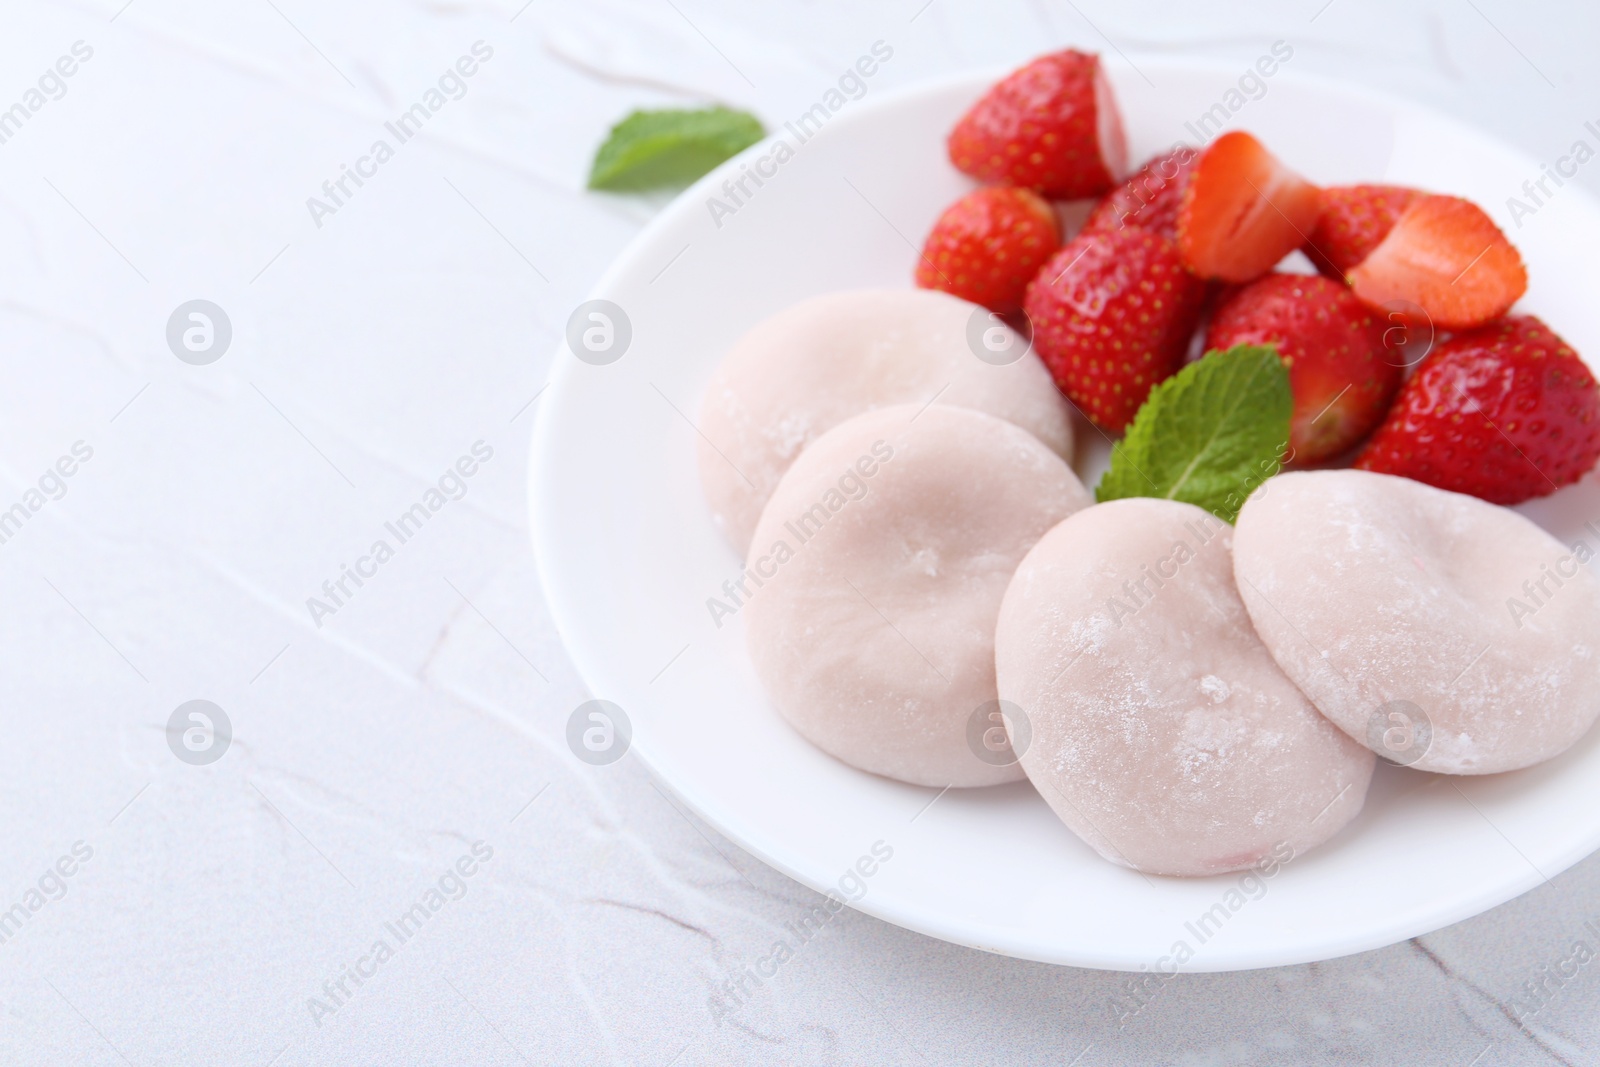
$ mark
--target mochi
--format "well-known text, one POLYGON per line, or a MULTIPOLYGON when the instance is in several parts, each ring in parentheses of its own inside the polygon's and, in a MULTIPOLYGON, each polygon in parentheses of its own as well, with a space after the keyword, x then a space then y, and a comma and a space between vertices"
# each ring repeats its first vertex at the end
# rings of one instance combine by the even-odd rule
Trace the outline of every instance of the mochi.
POLYGON ((908 403, 857 415, 818 437, 783 475, 756 528, 745 574, 751 597, 741 607, 751 659, 773 705, 809 741, 842 761, 867 771, 923 786, 984 786, 1022 778, 1002 728, 989 717, 995 705, 994 629, 1000 601, 1015 567, 1042 533, 1092 500, 1073 472, 1054 451, 1011 422, 964 408, 908 403))
POLYGON ((1525 767, 1556 756, 1584 735, 1600 712, 1600 586, 1587 542, 1567 547, 1525 517, 1498 505, 1400 477, 1356 470, 1292 472, 1269 480, 1246 502, 1238 518, 1235 569, 1241 594, 1263 642, 1286 673, 1344 732, 1388 758, 1423 770, 1459 774, 1485 774, 1525 767))
POLYGON ((1073 515, 1045 535, 1020 564, 1001 605, 995 641, 999 697, 1020 709, 1005 721, 1026 723, 1031 738, 1019 761, 1034 786, 1065 824, 1108 860, 1152 874, 1209 875, 1284 861, 1327 840, 1360 812, 1376 759, 1323 718, 1276 664, 1257 636, 1233 583, 1230 527, 1197 506, 1161 499, 1132 498, 1096 505, 1073 515))
POLYGON ((708 385, 699 414, 699 468, 703 490, 717 525, 739 553, 746 552, 757 520, 783 473, 809 443, 854 414, 899 403, 939 403, 982 411, 1021 426, 1070 463, 1073 438, 1068 407, 1041 361, 1014 332, 982 308, 939 291, 909 289, 846 291, 805 300, 760 322, 733 345, 708 385))

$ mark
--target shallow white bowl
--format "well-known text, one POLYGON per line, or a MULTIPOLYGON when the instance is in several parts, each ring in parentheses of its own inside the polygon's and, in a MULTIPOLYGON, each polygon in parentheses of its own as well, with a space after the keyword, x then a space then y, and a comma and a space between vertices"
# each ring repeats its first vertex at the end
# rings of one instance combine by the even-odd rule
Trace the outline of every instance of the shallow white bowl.
MULTIPOLYGON (((1243 893, 1237 875, 1203 879, 1148 878, 1103 861, 1068 831, 1027 784, 938 794, 855 771, 809 746, 770 708, 747 660, 738 616, 716 628, 705 604, 741 566, 713 527, 697 486, 694 420, 704 383, 732 341, 758 320, 806 296, 850 287, 909 285, 918 245, 941 209, 972 186, 944 158, 944 135, 962 112, 1001 72, 986 72, 848 103, 730 215, 714 220, 706 202, 747 165, 774 152, 775 139, 749 149, 673 201, 622 254, 593 293, 625 309, 633 339, 620 360, 598 367, 560 350, 535 430, 530 493, 533 539, 549 604, 573 661, 595 696, 618 703, 633 721, 633 753, 688 807, 757 857, 813 888, 858 897, 852 906, 884 920, 953 942, 1038 961, 1122 970, 1171 969, 1178 942, 1186 946, 1184 970, 1228 970, 1320 960, 1391 943, 1482 912, 1553 876, 1600 846, 1600 731, 1554 762, 1505 776, 1447 779, 1381 765, 1361 817, 1335 839, 1243 893), (840 880, 878 842, 894 853, 870 875, 840 880)), ((1582 352, 1600 353, 1600 318, 1589 310, 1600 287, 1600 210, 1570 185, 1518 228, 1506 213, 1506 198, 1541 171, 1536 161, 1426 109, 1281 71, 1231 118, 1306 176, 1325 184, 1383 180, 1467 196, 1484 205, 1519 245, 1530 266, 1531 290, 1521 309, 1539 313, 1582 352)), ((1240 71, 1151 60, 1140 63, 1152 83, 1120 66, 1113 74, 1135 162, 1193 136, 1184 129, 1233 88, 1240 71)), ((1600 483, 1594 478, 1524 510, 1567 542, 1582 538, 1600 550, 1600 483)))

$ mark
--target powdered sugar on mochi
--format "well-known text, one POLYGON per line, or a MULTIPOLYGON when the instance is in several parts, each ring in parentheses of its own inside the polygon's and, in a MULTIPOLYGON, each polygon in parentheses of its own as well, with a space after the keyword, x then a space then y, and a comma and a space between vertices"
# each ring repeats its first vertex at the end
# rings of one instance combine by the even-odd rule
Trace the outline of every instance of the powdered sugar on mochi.
POLYGON ((1375 759, 1326 721, 1275 664, 1256 636, 1233 584, 1229 527, 1200 508, 1172 501, 1138 498, 1100 504, 1076 514, 1045 535, 1019 566, 1003 601, 996 634, 997 689, 1029 717, 1033 741, 1020 760, 1029 778, 1066 824, 1107 859, 1154 874, 1205 875, 1250 867, 1272 856, 1296 855, 1330 838, 1361 810, 1375 759))
POLYGON ((1600 588, 1587 545, 1569 548, 1515 511, 1399 477, 1353 470, 1290 473, 1271 479, 1246 503, 1238 519, 1235 562, 1241 592, 1266 646, 1326 716, 1355 738, 1382 751, 1388 707, 1401 700, 1419 708, 1432 734, 1425 750, 1396 757, 1418 769, 1467 775, 1517 769, 1551 758, 1579 740, 1600 713, 1600 588))
POLYGON ((994 626, 1002 595, 1018 562, 1045 531, 1092 500, 1061 458, 1016 425, 972 410, 919 403, 888 407, 851 418, 818 438, 784 474, 756 529, 746 568, 756 586, 744 607, 751 658, 775 708, 810 742, 853 766, 918 785, 988 786, 1023 777, 1008 752, 986 760, 968 744, 969 720, 995 699, 994 626))
MULTIPOLYGON (((703 489, 716 522, 737 550, 744 553, 764 505, 789 465, 811 441, 853 415, 889 405, 932 401, 982 411, 1022 426, 1064 459, 1071 459, 1072 435, 1067 406, 1038 357, 1030 351, 1015 363, 998 367, 977 358, 969 340, 969 327, 979 307, 939 291, 908 289, 840 292, 803 301, 761 322, 736 342, 710 381, 699 414, 699 465, 703 489)), ((1007 329, 986 319, 987 328, 1007 329)))

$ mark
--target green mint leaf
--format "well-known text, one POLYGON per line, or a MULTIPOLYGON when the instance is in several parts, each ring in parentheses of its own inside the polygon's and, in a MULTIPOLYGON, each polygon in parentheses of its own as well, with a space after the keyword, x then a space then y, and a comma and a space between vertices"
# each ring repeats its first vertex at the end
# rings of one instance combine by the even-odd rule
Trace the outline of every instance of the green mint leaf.
POLYGON ((1288 449, 1292 401, 1287 370, 1273 346, 1240 345, 1225 351, 1214 350, 1152 389, 1120 445, 1114 449, 1111 465, 1096 489, 1096 499, 1101 502, 1128 497, 1158 497, 1196 504, 1231 524, 1254 487, 1277 472, 1288 449))
POLYGON ((720 107, 697 110, 636 110, 616 125, 595 155, 588 181, 588 188, 612 191, 634 191, 686 185, 765 136, 763 125, 751 114, 720 107))

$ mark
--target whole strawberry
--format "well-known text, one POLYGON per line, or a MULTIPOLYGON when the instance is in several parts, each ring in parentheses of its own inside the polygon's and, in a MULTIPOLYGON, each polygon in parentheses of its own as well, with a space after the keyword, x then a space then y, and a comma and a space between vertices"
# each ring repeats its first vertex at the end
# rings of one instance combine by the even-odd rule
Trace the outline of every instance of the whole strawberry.
POLYGON ((1314 226, 1318 213, 1318 189, 1274 157, 1256 137, 1242 130, 1231 130, 1203 148, 1183 189, 1175 238, 1186 267, 1200 277, 1232 283, 1248 282, 1266 273, 1304 241, 1305 232, 1314 226))
POLYGON ((1361 185, 1325 187, 1320 190, 1318 220, 1303 250, 1322 274, 1343 282, 1347 272, 1365 259, 1388 234, 1396 221, 1413 199, 1424 194, 1412 188, 1387 185, 1365 184, 1361 185))
POLYGON ((1043 262, 1060 246, 1059 223, 1050 204, 1030 190, 998 186, 979 189, 957 201, 941 215, 926 240, 914 275, 918 287, 941 290, 1003 315, 1020 309, 1025 288, 1043 262))
POLYGON ((1224 350, 1240 344, 1274 345, 1288 369, 1293 401, 1290 442, 1294 461, 1305 464, 1323 462, 1353 447, 1381 421, 1400 386, 1402 358, 1385 347, 1387 323, 1370 312, 1344 285, 1321 276, 1272 273, 1233 292, 1216 310, 1208 329, 1206 348, 1224 350))
POLYGON ((949 159, 960 170, 984 182, 1002 183, 1032 189, 1051 199, 1073 199, 1097 195, 1107 190, 1124 172, 1126 149, 1120 116, 1096 55, 1067 50, 1038 58, 996 83, 960 120, 947 139, 949 159))
POLYGON ((1032 325, 1034 346, 1063 392, 1100 426, 1117 433, 1126 428, 1154 385, 1174 373, 1183 362, 1206 292, 1206 285, 1185 270, 1172 242, 1159 234, 1137 228, 1086 231, 1064 246, 1040 271, 1028 287, 1023 307, 1032 325))
POLYGON ((1387 417, 1355 463, 1361 469, 1406 476, 1425 483, 1508 505, 1548 494, 1583 477, 1600 459, 1600 387, 1589 369, 1566 343, 1535 316, 1510 316, 1442 343, 1418 365, 1387 417))
POLYGON ((1084 229, 1115 228, 1135 226, 1153 231, 1175 240, 1178 216, 1182 205, 1184 188, 1199 156, 1196 150, 1188 146, 1182 147, 1150 160, 1125 182, 1106 195, 1095 207, 1084 224, 1084 229))

